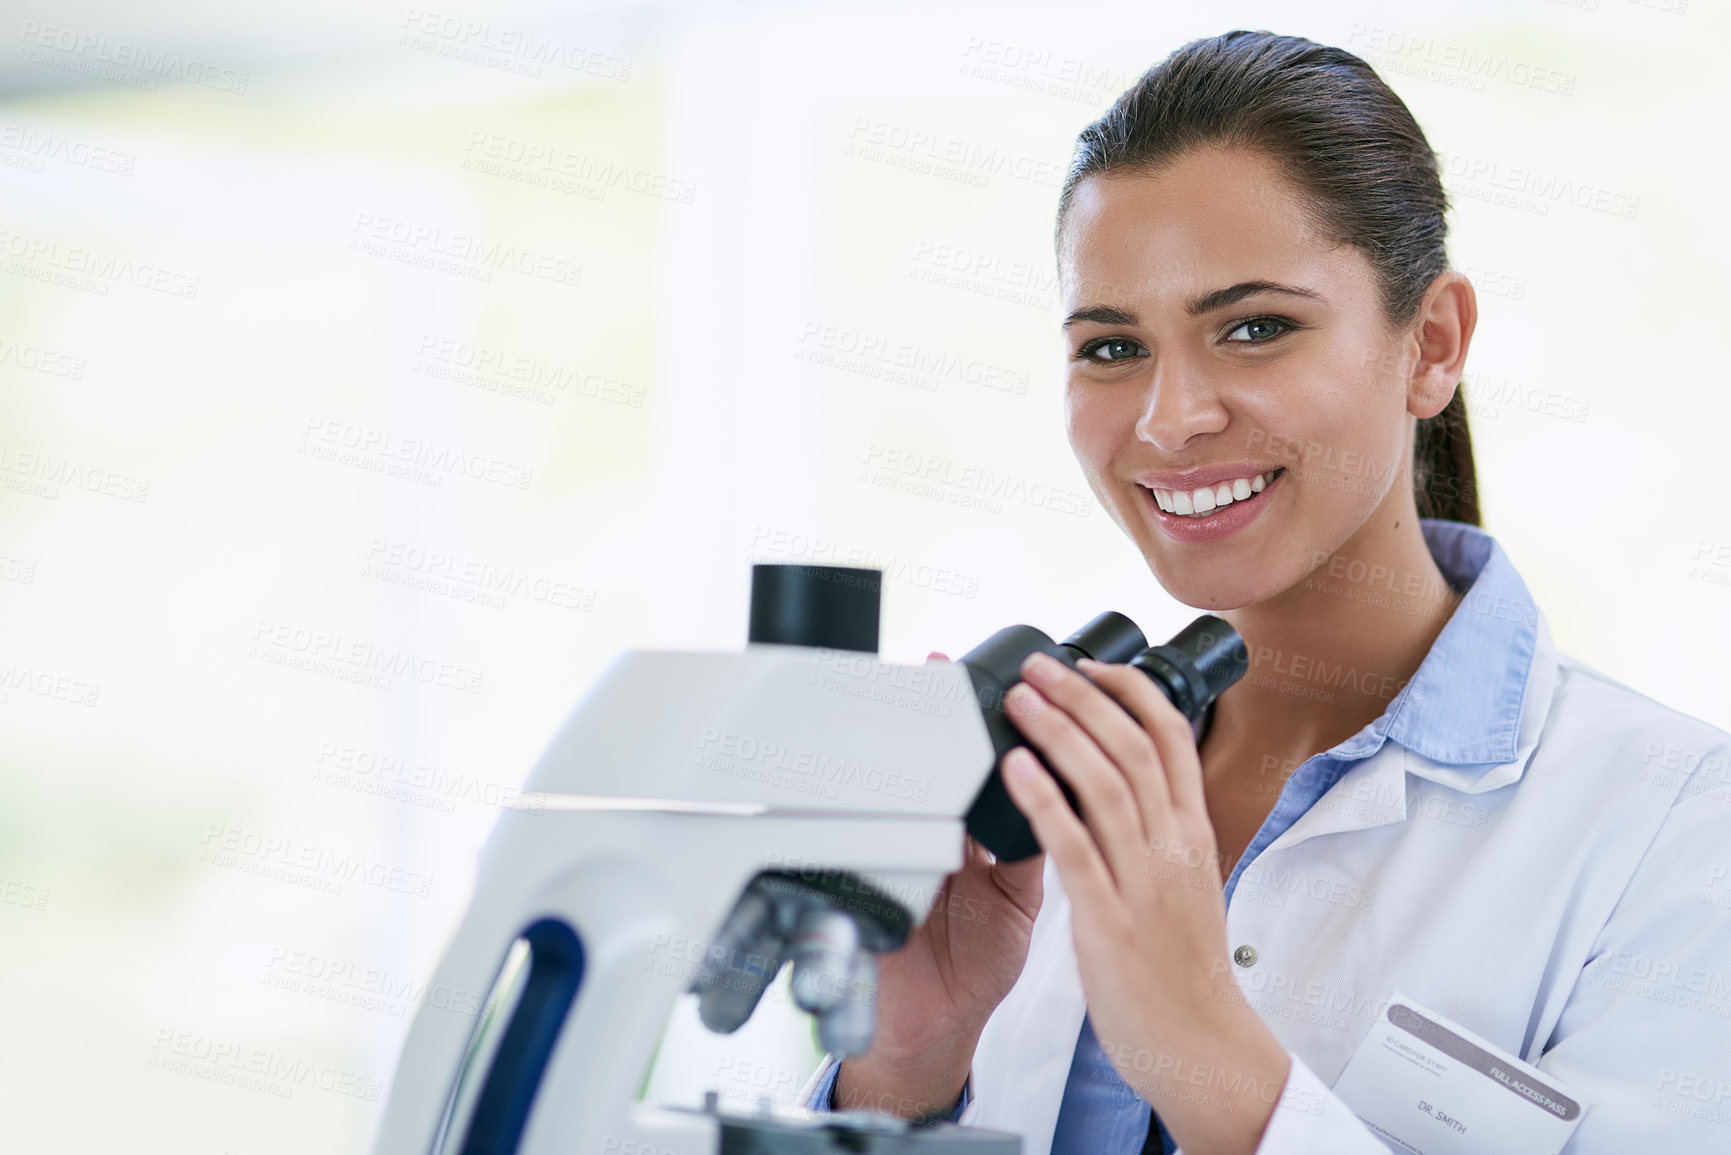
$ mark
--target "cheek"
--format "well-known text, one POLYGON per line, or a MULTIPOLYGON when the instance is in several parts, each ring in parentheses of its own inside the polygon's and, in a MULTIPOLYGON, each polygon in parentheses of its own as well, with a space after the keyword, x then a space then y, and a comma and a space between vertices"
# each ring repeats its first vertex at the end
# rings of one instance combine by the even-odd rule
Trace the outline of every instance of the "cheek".
POLYGON ((1123 397, 1073 385, 1066 388, 1065 407, 1067 436, 1073 452, 1089 474, 1104 472, 1108 462, 1135 438, 1136 411, 1133 405, 1126 407, 1123 397))
POLYGON ((1405 427, 1405 398, 1403 390, 1390 385, 1390 375, 1367 372, 1362 357, 1338 357, 1297 370, 1282 381, 1279 390, 1259 390, 1240 397, 1239 416, 1249 423, 1253 443, 1260 439, 1284 465, 1309 470, 1361 470, 1368 462, 1387 463, 1399 458, 1405 427))
POLYGON ((1346 383, 1344 429, 1365 447, 1386 456, 1388 445, 1398 444, 1406 426, 1406 383, 1398 350, 1373 344, 1366 336, 1367 351, 1361 352, 1355 362, 1342 357, 1339 380, 1346 383))
POLYGON ((1065 395, 1066 434, 1073 453, 1088 474, 1095 473, 1100 463, 1099 448, 1103 440, 1098 407, 1089 405, 1083 394, 1073 388, 1067 388, 1065 395))

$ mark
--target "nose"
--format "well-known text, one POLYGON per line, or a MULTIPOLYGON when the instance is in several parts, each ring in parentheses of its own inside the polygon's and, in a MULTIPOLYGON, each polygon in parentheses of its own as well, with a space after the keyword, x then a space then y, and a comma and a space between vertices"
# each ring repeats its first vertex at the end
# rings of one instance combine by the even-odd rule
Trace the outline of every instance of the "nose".
POLYGON ((1150 378, 1143 412, 1136 425, 1136 434, 1140 439, 1164 452, 1177 454, 1195 436, 1222 431, 1228 423, 1229 415, 1216 390, 1211 387, 1202 374, 1170 358, 1163 358, 1156 365, 1150 378))

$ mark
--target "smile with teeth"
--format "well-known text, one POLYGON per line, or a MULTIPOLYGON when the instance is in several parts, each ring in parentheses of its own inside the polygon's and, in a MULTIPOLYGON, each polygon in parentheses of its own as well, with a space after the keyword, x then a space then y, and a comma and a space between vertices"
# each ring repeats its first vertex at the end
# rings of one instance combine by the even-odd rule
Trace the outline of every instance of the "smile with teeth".
POLYGON ((1284 470, 1277 469, 1265 473, 1224 481, 1212 486, 1198 488, 1192 491, 1177 491, 1150 487, 1159 508, 1167 513, 1190 517, 1204 517, 1221 507, 1248 500, 1260 492, 1284 470))

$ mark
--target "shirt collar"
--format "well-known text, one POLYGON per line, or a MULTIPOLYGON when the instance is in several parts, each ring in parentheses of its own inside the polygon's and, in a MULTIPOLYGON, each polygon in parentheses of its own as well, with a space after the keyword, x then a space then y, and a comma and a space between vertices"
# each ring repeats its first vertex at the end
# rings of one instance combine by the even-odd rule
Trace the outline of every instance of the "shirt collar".
POLYGON ((1516 759, 1522 742, 1522 711, 1540 632, 1540 619, 1535 603, 1511 561, 1492 537, 1476 527, 1451 521, 1421 520, 1421 528, 1430 553, 1450 585, 1465 595, 1413 676, 1376 721, 1329 753, 1344 760, 1368 757, 1390 740, 1431 762, 1447 766, 1484 766, 1506 764, 1516 759))

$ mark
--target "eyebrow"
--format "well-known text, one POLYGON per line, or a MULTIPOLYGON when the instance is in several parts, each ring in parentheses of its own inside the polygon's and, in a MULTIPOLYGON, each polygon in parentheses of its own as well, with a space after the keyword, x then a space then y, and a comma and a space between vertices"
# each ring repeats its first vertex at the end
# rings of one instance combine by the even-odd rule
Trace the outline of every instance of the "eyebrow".
MULTIPOLYGON (((1251 295, 1268 292, 1283 293, 1320 301, 1325 299, 1312 289, 1259 280, 1242 282, 1226 288, 1214 290, 1193 298, 1186 303, 1186 311, 1191 317, 1200 316, 1227 307, 1251 295)), ((1124 309, 1111 306, 1096 305, 1072 312, 1064 322, 1065 327, 1080 321, 1112 325, 1135 325, 1139 323, 1135 314, 1124 309)))

